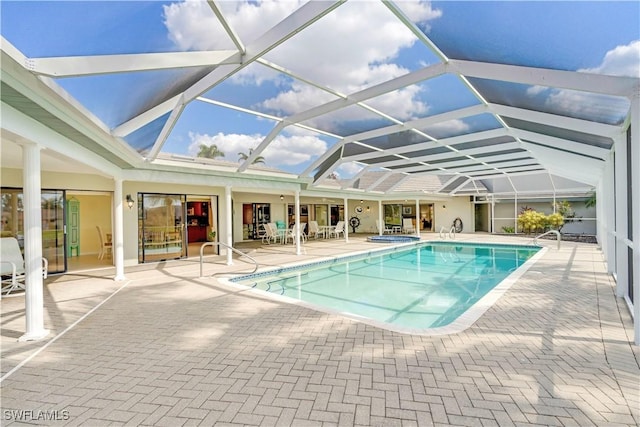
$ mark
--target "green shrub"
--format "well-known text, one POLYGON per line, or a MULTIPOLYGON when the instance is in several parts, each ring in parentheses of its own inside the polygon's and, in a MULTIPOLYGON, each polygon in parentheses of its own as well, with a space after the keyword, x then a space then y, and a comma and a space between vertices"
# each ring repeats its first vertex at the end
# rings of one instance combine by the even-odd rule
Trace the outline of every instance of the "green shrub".
POLYGON ((564 224, 564 219, 562 215, 560 213, 556 212, 556 213, 548 215, 547 218, 547 222, 548 228, 558 230, 560 230, 564 224))
POLYGON ((518 225, 520 229, 526 233, 540 232, 544 230, 546 223, 546 215, 531 209, 529 209, 522 212, 518 217, 518 225))
POLYGON ((503 226, 502 229, 503 232, 509 234, 514 234, 515 232, 515 228, 513 227, 507 226, 503 226))

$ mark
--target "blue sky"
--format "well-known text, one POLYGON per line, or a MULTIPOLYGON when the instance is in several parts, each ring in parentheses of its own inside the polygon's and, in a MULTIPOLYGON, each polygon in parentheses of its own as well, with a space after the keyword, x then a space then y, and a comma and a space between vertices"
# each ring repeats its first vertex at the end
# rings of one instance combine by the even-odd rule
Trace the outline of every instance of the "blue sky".
MULTIPOLYGON (((640 60, 640 3, 636 1, 618 2, 417 2, 403 1, 398 4, 449 58, 638 76, 640 60)), ((204 2, 137 2, 42 2, 5 0, 0 3, 2 35, 29 57, 65 56, 226 49, 233 47, 204 2)), ((377 1, 351 0, 264 57, 293 72, 340 93, 349 94, 440 61, 437 57, 377 1)), ((196 154, 199 143, 218 145, 231 161, 237 161, 237 153, 255 147, 276 124, 271 120, 197 101, 186 107, 162 150, 182 154, 196 154)), ((256 63, 202 96, 283 118, 334 99, 335 96, 256 63)), ((154 94, 182 80, 188 72, 162 72, 57 79, 58 83, 109 126, 113 128, 146 107, 154 94)), ((401 121, 432 115, 474 104, 478 102, 455 76, 442 76, 368 101, 370 106, 401 121)), ((264 153, 270 166, 299 173, 336 142, 335 138, 300 128, 288 127, 264 153)), ((282 2, 221 2, 224 14, 244 42, 249 43, 300 5, 291 0, 282 2)), ((308 125, 327 132, 372 127, 371 113, 352 107, 329 117, 317 117, 307 121, 308 125)), ((578 96, 574 94, 523 88, 516 96, 537 98, 536 108, 551 108, 551 103, 578 96)), ((489 119, 456 120, 437 130, 438 136, 463 133, 493 125, 489 119)), ((357 165, 342 169, 341 174, 346 176, 357 171, 357 165)), ((135 138, 155 134, 151 129, 142 129, 135 138)))

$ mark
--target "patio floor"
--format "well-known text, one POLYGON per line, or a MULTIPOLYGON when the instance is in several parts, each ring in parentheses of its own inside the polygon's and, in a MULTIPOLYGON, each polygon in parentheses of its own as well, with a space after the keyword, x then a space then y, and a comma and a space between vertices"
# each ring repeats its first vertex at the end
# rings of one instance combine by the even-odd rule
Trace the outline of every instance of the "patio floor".
MULTIPOLYGON (((564 242, 558 251, 553 241, 541 241, 549 250, 495 305, 470 328, 456 335, 416 336, 390 332, 349 319, 283 303, 222 285, 210 274, 252 270, 252 264, 236 259, 233 266, 225 266, 221 257, 206 265, 205 278, 200 278, 197 258, 126 268, 127 282, 112 281, 113 268, 48 278, 45 287, 45 327, 52 331, 45 341, 23 343, 15 341, 24 331, 24 297, 2 298, 2 425, 34 424, 53 425, 346 425, 502 425, 639 425, 640 348, 632 344, 632 321, 625 303, 614 296, 614 281, 607 275, 600 251, 592 244, 564 242)), ((346 245, 343 240, 312 240, 304 246, 304 255, 296 256, 292 244, 245 248, 263 266, 277 266, 381 246, 356 235, 346 245)), ((481 235, 459 235, 456 240, 530 243, 530 239, 481 235)))

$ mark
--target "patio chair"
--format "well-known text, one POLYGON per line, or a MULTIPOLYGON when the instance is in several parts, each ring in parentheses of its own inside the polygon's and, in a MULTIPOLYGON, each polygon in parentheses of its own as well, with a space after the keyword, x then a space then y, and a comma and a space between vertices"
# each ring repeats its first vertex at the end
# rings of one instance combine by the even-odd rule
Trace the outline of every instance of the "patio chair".
POLYGON ((416 229, 411 218, 404 218, 403 220, 403 224, 402 231, 405 233, 415 233, 416 229))
MULTIPOLYGON (((285 236, 285 243, 289 241, 290 239, 294 244, 295 242, 295 223, 291 228, 287 230, 287 232, 285 236)), ((305 226, 306 228, 306 223, 304 223, 300 225, 300 235, 301 241, 302 243, 306 242, 307 238, 306 234, 304 232, 305 226)))
POLYGON ((317 221, 309 221, 309 226, 308 237, 314 236, 316 239, 322 234, 320 231, 317 221))
POLYGON ((277 242, 280 236, 277 227, 275 223, 260 224, 264 228, 264 232, 262 235, 262 242, 268 244, 277 242))
MULTIPOLYGON (((2 277, 2 286, 7 285, 6 289, 2 289, 2 294, 7 295, 16 290, 25 290, 25 269, 24 258, 20 249, 17 238, 12 237, 0 238, 0 274, 2 277)), ((43 256, 42 260, 43 266, 42 270, 43 278, 47 278, 48 261, 43 256)))
POLYGON ((345 233, 344 226, 345 228, 345 224, 344 221, 338 221, 335 227, 335 228, 330 231, 330 237, 334 237, 338 238, 342 233, 343 237, 345 233))
POLYGON ((99 237, 100 248, 99 250, 98 259, 101 260, 103 259, 105 254, 107 254, 111 255, 112 253, 112 242, 106 239, 102 229, 100 226, 96 226, 99 237))
MULTIPOLYGON (((382 234, 389 233, 389 234, 393 233, 393 231, 392 229, 387 227, 386 225, 386 223, 382 229, 382 234)), ((376 226, 379 233, 381 229, 379 220, 376 220, 376 226)))

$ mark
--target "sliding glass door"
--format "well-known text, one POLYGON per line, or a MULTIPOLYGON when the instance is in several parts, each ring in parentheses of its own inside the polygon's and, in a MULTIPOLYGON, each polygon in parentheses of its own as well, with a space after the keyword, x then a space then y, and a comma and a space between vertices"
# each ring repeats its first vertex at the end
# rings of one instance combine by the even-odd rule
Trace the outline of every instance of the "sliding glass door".
POLYGON ((186 256, 185 231, 185 224, 183 219, 185 218, 186 196, 171 194, 140 194, 138 198, 139 214, 139 262, 157 261, 180 258, 186 256))
MULTIPOLYGON (((54 273, 66 272, 64 206, 65 194, 64 190, 42 190, 41 195, 42 245, 43 256, 48 260, 48 273, 54 273)), ((23 193, 21 189, 3 189, 1 197, 2 207, 1 237, 15 237, 22 249, 24 244, 24 216, 23 193)))

